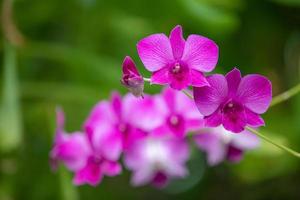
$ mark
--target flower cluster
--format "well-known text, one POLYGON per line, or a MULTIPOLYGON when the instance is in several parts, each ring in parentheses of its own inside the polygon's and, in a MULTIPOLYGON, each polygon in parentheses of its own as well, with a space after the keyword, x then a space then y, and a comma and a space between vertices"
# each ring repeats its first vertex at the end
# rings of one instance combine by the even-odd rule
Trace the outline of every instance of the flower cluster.
POLYGON ((121 82, 133 94, 128 94, 122 97, 117 93, 113 93, 109 101, 101 101, 94 107, 84 123, 82 131, 71 133, 64 132, 64 115, 61 110, 57 110, 57 129, 53 148, 50 154, 52 166, 56 167, 57 163, 61 162, 74 173, 74 184, 79 185, 83 184, 98 185, 104 176, 116 176, 122 172, 121 159, 126 168, 132 172, 131 184, 135 186, 143 185, 149 183, 157 187, 164 187, 172 178, 182 178, 188 175, 188 170, 186 164, 190 157, 189 153, 190 147, 188 137, 192 138, 199 150, 207 154, 207 163, 213 166, 225 160, 232 162, 237 162, 241 160, 245 151, 256 148, 259 144, 259 139, 244 128, 248 126, 257 128, 265 124, 260 115, 265 112, 270 104, 272 97, 271 81, 260 75, 253 74, 242 77, 240 71, 235 68, 226 75, 216 74, 205 76, 205 72, 211 72, 216 66, 218 59, 218 46, 211 40, 205 37, 197 35, 191 35, 185 40, 182 34, 182 26, 176 26, 171 32, 169 37, 163 34, 154 34, 147 37, 138 42, 137 49, 140 58, 146 69, 153 73, 150 79, 144 78, 139 72, 134 62, 129 56, 125 57, 123 64, 123 74, 121 82), (143 94, 145 80, 152 84, 169 85, 159 95, 147 95, 143 94), (193 94, 187 90, 188 86, 193 86, 193 94))

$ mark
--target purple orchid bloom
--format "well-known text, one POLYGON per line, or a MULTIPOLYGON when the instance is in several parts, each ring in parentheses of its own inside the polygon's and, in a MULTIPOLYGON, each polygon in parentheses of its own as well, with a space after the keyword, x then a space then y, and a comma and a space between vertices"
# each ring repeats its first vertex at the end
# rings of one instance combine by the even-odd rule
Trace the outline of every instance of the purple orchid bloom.
POLYGON ((225 76, 217 74, 206 77, 211 87, 194 88, 194 99, 199 110, 205 117, 205 125, 211 127, 216 127, 222 124, 226 130, 238 133, 244 130, 245 126, 259 127, 264 125, 264 120, 259 116, 268 109, 272 99, 272 84, 266 77, 255 74, 246 75, 243 79, 239 70, 235 68, 225 76))
POLYGON ((74 171, 78 170, 84 166, 87 158, 91 150, 87 139, 84 134, 80 132, 76 132, 69 134, 65 133, 64 128, 64 114, 61 109, 57 109, 57 120, 56 118, 57 125, 55 138, 54 145, 50 153, 51 167, 55 170, 57 167, 58 160, 59 161, 63 162, 69 170, 74 171))
POLYGON ((135 186, 140 186, 145 184, 150 183, 159 188, 166 186, 171 178, 181 178, 185 177, 188 173, 185 164, 189 157, 189 151, 187 143, 181 139, 167 139, 165 138, 148 136, 137 142, 131 147, 129 151, 125 153, 125 163, 128 169, 134 171, 130 182, 135 186))
POLYGON ((213 166, 218 164, 225 160, 235 163, 239 162, 243 157, 245 151, 254 149, 258 147, 260 143, 259 138, 255 135, 246 130, 238 134, 233 133, 224 129, 221 125, 220 127, 203 129, 200 133, 194 136, 194 140, 197 146, 207 154, 207 161, 210 166, 213 166))
POLYGON ((161 97, 163 102, 162 109, 159 110, 161 116, 163 116, 165 122, 158 128, 153 132, 159 135, 167 133, 171 133, 173 137, 174 136, 179 138, 183 137, 190 131, 196 130, 203 127, 203 117, 197 109, 195 103, 184 94, 182 92, 178 91, 168 88, 166 88, 162 93, 161 97))
POLYGON ((115 176, 121 172, 121 165, 116 161, 119 157, 120 153, 117 154, 115 153, 110 154, 109 151, 116 152, 114 145, 108 150, 109 144, 107 144, 111 138, 106 135, 104 135, 100 132, 96 132, 97 137, 95 137, 90 141, 86 134, 80 132, 76 132, 71 134, 66 134, 63 129, 64 123, 64 116, 62 111, 58 110, 57 115, 57 126, 55 142, 54 146, 50 154, 50 157, 55 165, 58 161, 62 161, 68 169, 76 173, 73 181, 75 185, 81 185, 85 183, 95 186, 99 184, 101 180, 104 175, 111 176, 115 176))
POLYGON ((163 85, 168 84, 174 89, 180 90, 185 88, 188 86, 200 87, 209 85, 203 73, 212 71, 216 66, 218 58, 218 46, 211 40, 205 37, 198 35, 190 35, 185 42, 182 33, 182 27, 178 25, 171 31, 169 39, 165 34, 154 34, 147 37, 138 42, 137 47, 139 56, 148 71, 153 72, 150 83, 163 85))
MULTIPOLYGON (((107 147, 108 154, 112 154, 114 152, 111 152, 112 145, 117 147, 115 149, 121 149, 125 150, 133 143, 146 135, 146 131, 147 132, 162 123, 162 118, 159 117, 157 109, 159 109, 156 105, 157 100, 150 96, 145 95, 144 99, 139 99, 130 94, 127 95, 122 99, 120 95, 114 92, 110 102, 103 101, 97 104, 86 121, 84 126, 87 133, 90 138, 96 131, 109 132, 111 137, 111 141, 107 142, 108 146, 107 147)), ((119 150, 115 153, 121 152, 119 150)))
POLYGON ((122 77, 121 82, 134 96, 138 97, 143 96, 144 85, 144 81, 143 78, 138 71, 134 62, 129 56, 126 56, 123 62, 122 68, 123 72, 123 76, 122 77))

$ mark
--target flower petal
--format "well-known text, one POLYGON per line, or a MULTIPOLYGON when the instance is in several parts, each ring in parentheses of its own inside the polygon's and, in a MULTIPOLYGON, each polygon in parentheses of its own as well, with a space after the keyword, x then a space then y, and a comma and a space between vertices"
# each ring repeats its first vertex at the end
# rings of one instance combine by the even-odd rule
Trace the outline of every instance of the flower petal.
POLYGON ((108 161, 107 160, 102 163, 101 168, 104 174, 108 176, 115 176, 121 173, 122 169, 121 165, 118 162, 108 161))
POLYGON ((228 146, 227 155, 227 159, 231 162, 237 163, 238 162, 242 160, 243 156, 243 152, 242 150, 231 145, 228 146))
POLYGON ((201 133, 194 136, 194 140, 197 146, 202 150, 206 152, 207 156, 207 160, 209 165, 212 166, 216 165, 223 161, 225 158, 226 151, 225 150, 225 146, 222 144, 220 139, 217 134, 211 133, 201 133))
POLYGON ((230 112, 226 114, 223 114, 222 123, 225 129, 232 132, 237 133, 238 133, 244 130, 245 126, 247 125, 247 121, 245 113, 243 109, 235 112, 230 112))
POLYGON ((218 47, 215 43, 215 42, 205 37, 197 35, 190 35, 187 39, 187 40, 185 44, 184 52, 182 58, 182 59, 190 68, 203 72, 208 72, 212 71, 215 67, 217 63, 218 59, 218 47))
POLYGON ((153 73, 151 77, 151 84, 155 84, 164 85, 169 83, 169 68, 167 67, 163 67, 165 68, 162 68, 154 72, 153 73))
POLYGON ((252 111, 259 114, 265 113, 271 103, 272 97, 272 85, 270 81, 265 77, 260 75, 253 74, 243 77, 238 88, 237 93, 237 97, 242 104, 243 104, 252 111))
POLYGON ((215 74, 217 75, 212 75, 208 77, 207 78, 208 82, 210 85, 210 87, 207 86, 198 88, 199 87, 194 87, 194 96, 195 102, 201 114, 205 115, 206 116, 210 115, 215 112, 226 97, 228 93, 228 89, 227 82, 224 76, 223 75, 215 74))
POLYGON ((86 166, 77 172, 75 174, 75 178, 74 176, 73 183, 76 185, 81 185, 86 183, 91 185, 94 186, 98 185, 101 182, 103 175, 100 168, 100 165, 92 160, 94 158, 90 158, 87 163, 86 166))
POLYGON ((179 25, 178 25, 171 31, 170 36, 170 41, 174 58, 177 60, 180 60, 183 54, 185 43, 185 41, 183 37, 182 31, 182 27, 179 25))
POLYGON ((242 150, 249 150, 254 149, 258 147, 260 143, 260 139, 255 135, 246 130, 239 134, 235 134, 231 142, 233 146, 242 150))
POLYGON ((147 70, 152 71, 150 72, 156 71, 166 66, 167 66, 170 61, 174 60, 172 53, 172 50, 170 42, 167 36, 163 34, 153 34, 143 39, 138 42, 137 47, 138 53, 141 60, 145 66, 147 70))
POLYGON ((257 127, 264 126, 265 124, 264 120, 263 120, 259 114, 257 114, 246 108, 245 111, 246 116, 247 120, 247 124, 251 126, 252 127, 257 127))
POLYGON ((126 56, 124 59, 122 66, 123 73, 126 74, 132 74, 132 73, 138 76, 141 74, 138 71, 134 62, 130 56, 126 56))
POLYGON ((97 154, 101 155, 107 159, 115 161, 115 160, 119 159, 119 157, 122 151, 122 136, 120 132, 116 128, 111 125, 104 122, 100 125, 100 123, 95 130, 93 136, 92 140, 94 148, 97 154))
POLYGON ((196 87, 210 86, 206 78, 203 74, 203 73, 193 69, 191 69, 190 72, 191 79, 190 84, 191 86, 196 87))
POLYGON ((218 109, 217 111, 209 116, 205 117, 204 120, 204 125, 208 127, 216 127, 222 124, 222 115, 219 111, 218 109))
POLYGON ((154 175, 152 170, 147 167, 140 169, 134 172, 134 173, 131 178, 131 184, 134 186, 140 186, 144 185, 148 183, 152 180, 153 176, 154 175))
POLYGON ((241 80, 241 75, 240 71, 236 68, 233 69, 233 70, 226 74, 226 77, 225 75, 228 85, 228 90, 229 96, 233 97, 235 95, 241 80))

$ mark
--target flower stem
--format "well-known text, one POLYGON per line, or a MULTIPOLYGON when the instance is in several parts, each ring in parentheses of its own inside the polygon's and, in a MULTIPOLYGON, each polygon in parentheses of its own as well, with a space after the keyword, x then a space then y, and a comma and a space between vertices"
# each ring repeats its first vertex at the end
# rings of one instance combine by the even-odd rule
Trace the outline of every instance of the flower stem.
POLYGON ((146 82, 151 82, 151 80, 152 79, 148 78, 143 77, 143 80, 146 82))
POLYGON ((185 89, 181 91, 183 92, 183 93, 191 99, 193 99, 193 96, 189 90, 185 89))
POLYGON ((290 89, 274 97, 271 103, 270 107, 278 104, 282 102, 287 100, 293 96, 299 93, 300 91, 300 83, 290 89))
POLYGON ((264 140, 270 143, 284 151, 285 151, 290 154, 296 157, 300 158, 300 153, 297 152, 283 145, 279 144, 278 144, 270 139, 266 136, 260 133, 256 130, 252 128, 248 127, 246 127, 247 130, 258 136, 264 140))

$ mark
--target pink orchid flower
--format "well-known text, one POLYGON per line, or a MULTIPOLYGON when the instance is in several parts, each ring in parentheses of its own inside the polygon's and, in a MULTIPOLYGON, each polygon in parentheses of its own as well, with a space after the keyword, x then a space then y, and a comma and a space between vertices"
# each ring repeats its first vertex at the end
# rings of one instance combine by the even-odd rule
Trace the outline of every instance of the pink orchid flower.
MULTIPOLYGON (((86 183, 94 186, 98 185, 101 181, 104 175, 111 176, 115 176, 121 172, 121 165, 117 161, 118 157, 113 157, 109 155, 107 149, 103 149, 108 146, 106 138, 107 139, 106 135, 101 135, 101 133, 97 133, 97 137, 93 138, 93 140, 89 140, 86 134, 80 132, 76 132, 71 134, 66 134, 63 129, 64 123, 64 116, 62 111, 58 110, 57 115, 57 125, 56 136, 54 146, 50 154, 51 159, 56 163, 58 161, 62 161, 71 171, 75 172, 75 176, 73 180, 75 185, 81 185, 86 183)), ((114 152, 116 151, 113 146, 110 151, 114 152)))
POLYGON ((205 37, 198 35, 191 35, 185 40, 182 34, 182 27, 178 25, 171 31, 169 39, 165 34, 154 34, 147 37, 138 42, 137 47, 139 56, 148 71, 153 72, 150 83, 163 85, 168 84, 174 89, 180 90, 190 86, 200 87, 209 85, 203 73, 212 71, 216 66, 218 58, 218 46, 211 40, 205 37))
POLYGON ((199 112, 193 100, 189 98, 181 92, 169 88, 165 88, 160 96, 163 102, 162 109, 159 110, 160 114, 164 119, 164 123, 153 132, 159 135, 167 133, 171 133, 171 135, 179 138, 183 137, 190 131, 196 130, 203 127, 203 116, 199 112))
MULTIPOLYGON (((85 123, 84 127, 89 137, 96 141, 100 131, 102 136, 106 135, 106 141, 102 146, 104 153, 112 158, 117 158, 121 154, 122 150, 126 150, 132 143, 146 135, 146 132, 136 126, 132 117, 135 117, 133 110, 137 108, 135 108, 136 104, 139 100, 143 101, 143 99, 138 99, 133 96, 129 94, 122 99, 118 93, 113 93, 110 102, 102 101, 95 106, 92 111, 85 123), (111 151, 114 149, 116 151, 111 151)), ((146 102, 149 96, 145 96, 146 102)), ((141 121, 143 116, 139 116, 141 121)), ((148 116, 145 113, 144 117, 148 116)), ((149 124, 149 121, 144 123, 149 124)))
POLYGON ((134 96, 138 97, 143 96, 144 85, 144 81, 143 78, 138 71, 134 62, 129 56, 126 56, 123 62, 122 68, 123 72, 123 76, 122 77, 121 82, 134 96))
POLYGON ((240 134, 236 134, 226 130, 222 126, 218 126, 220 127, 203 129, 202 132, 194 136, 194 140, 197 146, 207 154, 207 158, 208 164, 212 166, 216 165, 220 163, 224 160, 227 160, 231 162, 236 163, 242 160, 245 151, 252 150, 258 147, 260 143, 259 138, 255 135, 245 130, 240 134))
POLYGON ((216 127, 222 124, 226 130, 238 133, 244 130, 245 126, 258 127, 264 125, 264 120, 259 116, 268 109, 272 99, 272 84, 266 77, 255 74, 246 75, 243 79, 239 70, 235 68, 225 76, 217 74, 206 77, 211 87, 194 88, 194 99, 199 110, 205 117, 205 125, 211 127, 216 127))
POLYGON ((78 170, 84 166, 87 158, 91 150, 89 146, 89 143, 87 139, 84 134, 80 132, 76 132, 69 134, 64 131, 64 114, 61 109, 57 109, 57 120, 56 118, 57 125, 55 138, 54 145, 50 153, 51 164, 53 169, 56 169, 58 161, 63 162, 69 170, 74 171, 78 170))
POLYGON ((135 186, 140 186, 145 184, 150 183, 159 188, 161 188, 167 185, 169 180, 173 178, 181 178, 185 177, 188 173, 185 164, 189 157, 189 151, 188 146, 184 140, 180 139, 169 139, 149 136, 137 142, 131 147, 129 151, 125 153, 125 164, 129 170, 134 171, 130 182, 135 186))

